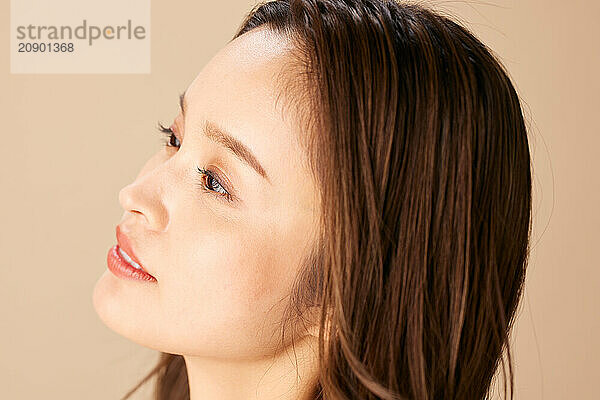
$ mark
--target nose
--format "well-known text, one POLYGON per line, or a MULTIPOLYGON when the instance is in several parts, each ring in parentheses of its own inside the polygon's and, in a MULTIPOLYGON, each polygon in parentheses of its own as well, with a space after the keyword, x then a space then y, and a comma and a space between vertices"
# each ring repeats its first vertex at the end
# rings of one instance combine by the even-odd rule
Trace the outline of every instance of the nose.
POLYGON ((165 231, 169 220, 169 214, 163 196, 164 183, 166 180, 161 167, 157 167, 144 174, 145 167, 132 184, 128 184, 119 191, 118 196, 119 203, 125 212, 130 212, 135 214, 135 218, 142 218, 141 223, 146 224, 146 229, 156 231, 165 231))

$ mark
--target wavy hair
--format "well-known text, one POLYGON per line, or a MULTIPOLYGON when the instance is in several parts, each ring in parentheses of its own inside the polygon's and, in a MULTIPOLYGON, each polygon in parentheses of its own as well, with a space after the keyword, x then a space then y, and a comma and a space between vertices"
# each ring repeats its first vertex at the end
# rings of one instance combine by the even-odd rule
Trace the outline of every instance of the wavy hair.
MULTIPOLYGON (((420 4, 385 0, 284 0, 258 3, 245 17, 234 38, 263 25, 293 42, 294 67, 289 69, 285 86, 289 107, 295 109, 311 169, 320 191, 322 210, 319 240, 297 278, 282 325, 282 333, 288 321, 298 321, 308 305, 320 306, 319 357, 319 381, 314 389, 315 399, 483 399, 490 391, 495 373, 501 361, 506 396, 505 350, 508 360, 511 399, 514 382, 509 336, 522 292, 529 252, 531 228, 531 164, 526 127, 518 96, 503 65, 474 34, 451 19, 420 4)), ((124 399, 156 375, 156 400, 189 400, 187 373, 182 355, 161 353, 159 363, 124 399)))

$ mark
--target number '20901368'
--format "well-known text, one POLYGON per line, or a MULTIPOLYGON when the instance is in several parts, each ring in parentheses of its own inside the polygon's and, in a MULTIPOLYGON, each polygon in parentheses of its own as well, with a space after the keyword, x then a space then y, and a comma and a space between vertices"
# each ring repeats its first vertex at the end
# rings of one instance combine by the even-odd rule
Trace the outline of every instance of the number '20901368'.
POLYGON ((27 42, 19 42, 18 45, 18 52, 74 52, 74 45, 72 42, 66 43, 49 43, 44 42, 40 43, 34 42, 33 43, 27 42))

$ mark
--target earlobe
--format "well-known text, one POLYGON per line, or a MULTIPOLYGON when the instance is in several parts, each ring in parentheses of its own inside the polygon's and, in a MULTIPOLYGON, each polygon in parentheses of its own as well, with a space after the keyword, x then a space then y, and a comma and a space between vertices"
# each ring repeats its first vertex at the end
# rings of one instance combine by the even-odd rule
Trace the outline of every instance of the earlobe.
MULTIPOLYGON (((315 322, 306 328, 307 334, 316 338, 320 337, 319 336, 320 330, 320 316, 321 308, 315 308, 314 313, 314 320, 315 322)), ((328 338, 328 329, 330 328, 332 321, 332 310, 330 309, 327 314, 327 319, 324 326, 324 336, 327 341, 328 338)))
POLYGON ((310 326, 307 331, 308 335, 315 337, 313 338, 318 338, 319 336, 319 326, 318 324, 314 324, 310 326))

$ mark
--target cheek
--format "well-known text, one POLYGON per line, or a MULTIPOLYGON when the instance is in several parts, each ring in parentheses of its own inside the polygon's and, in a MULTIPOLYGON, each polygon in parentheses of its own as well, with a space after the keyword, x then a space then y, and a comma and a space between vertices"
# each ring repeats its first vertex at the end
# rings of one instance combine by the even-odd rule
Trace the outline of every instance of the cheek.
POLYGON ((222 253, 218 260, 214 260, 213 268, 209 276, 205 277, 210 282, 216 296, 221 301, 226 304, 230 313, 242 319, 256 318, 260 316, 267 316, 268 310, 286 295, 291 272, 286 263, 281 260, 281 249, 277 247, 269 240, 250 240, 246 239, 228 242, 226 246, 221 247, 222 253))
POLYGON ((267 233, 255 230, 241 229, 238 224, 236 231, 220 232, 216 229, 193 235, 186 235, 187 239, 175 239, 175 251, 168 251, 171 266, 167 260, 169 278, 173 290, 180 288, 189 296, 211 297, 216 301, 238 304, 238 308, 242 309, 246 308, 255 309, 257 303, 269 302, 272 297, 280 295, 289 279, 290 269, 287 265, 291 261, 282 259, 283 249, 273 241, 267 233), (197 239, 190 242, 189 237, 194 237, 197 239), (187 243, 185 247, 180 244, 187 243))
POLYGON ((241 309, 257 311, 257 307, 262 310, 261 305, 269 306, 286 292, 289 272, 287 266, 281 259, 281 249, 274 246, 270 240, 264 241, 247 241, 237 243, 238 247, 227 264, 230 268, 226 268, 226 276, 222 286, 224 292, 229 293, 241 309))
POLYGON ((286 245, 289 241, 281 237, 283 232, 274 233, 279 229, 275 221, 252 217, 227 221, 222 218, 220 209, 213 210, 210 202, 198 210, 197 217, 191 219, 186 213, 186 217, 172 223, 178 227, 176 237, 171 238, 171 247, 176 250, 178 247, 184 251, 170 251, 169 254, 175 256, 173 268, 178 273, 177 282, 185 287, 188 295, 207 297, 211 303, 218 302, 222 308, 226 303, 232 312, 236 310, 242 314, 249 310, 255 313, 261 310, 260 305, 271 306, 274 301, 287 294, 286 290, 292 277, 295 246, 286 245))
POLYGON ((181 240, 177 251, 166 252, 171 260, 164 262, 170 270, 161 283, 161 296, 163 300, 163 316, 168 320, 173 340, 189 346, 186 350, 205 354, 213 348, 208 345, 218 343, 220 355, 224 348, 238 354, 249 351, 253 348, 265 348, 278 338, 273 332, 278 328, 293 276, 292 260, 283 258, 284 251, 265 233, 240 229, 239 224, 235 232, 220 232, 214 229, 201 235, 195 234, 196 241, 188 241, 189 245, 183 246, 181 240))

